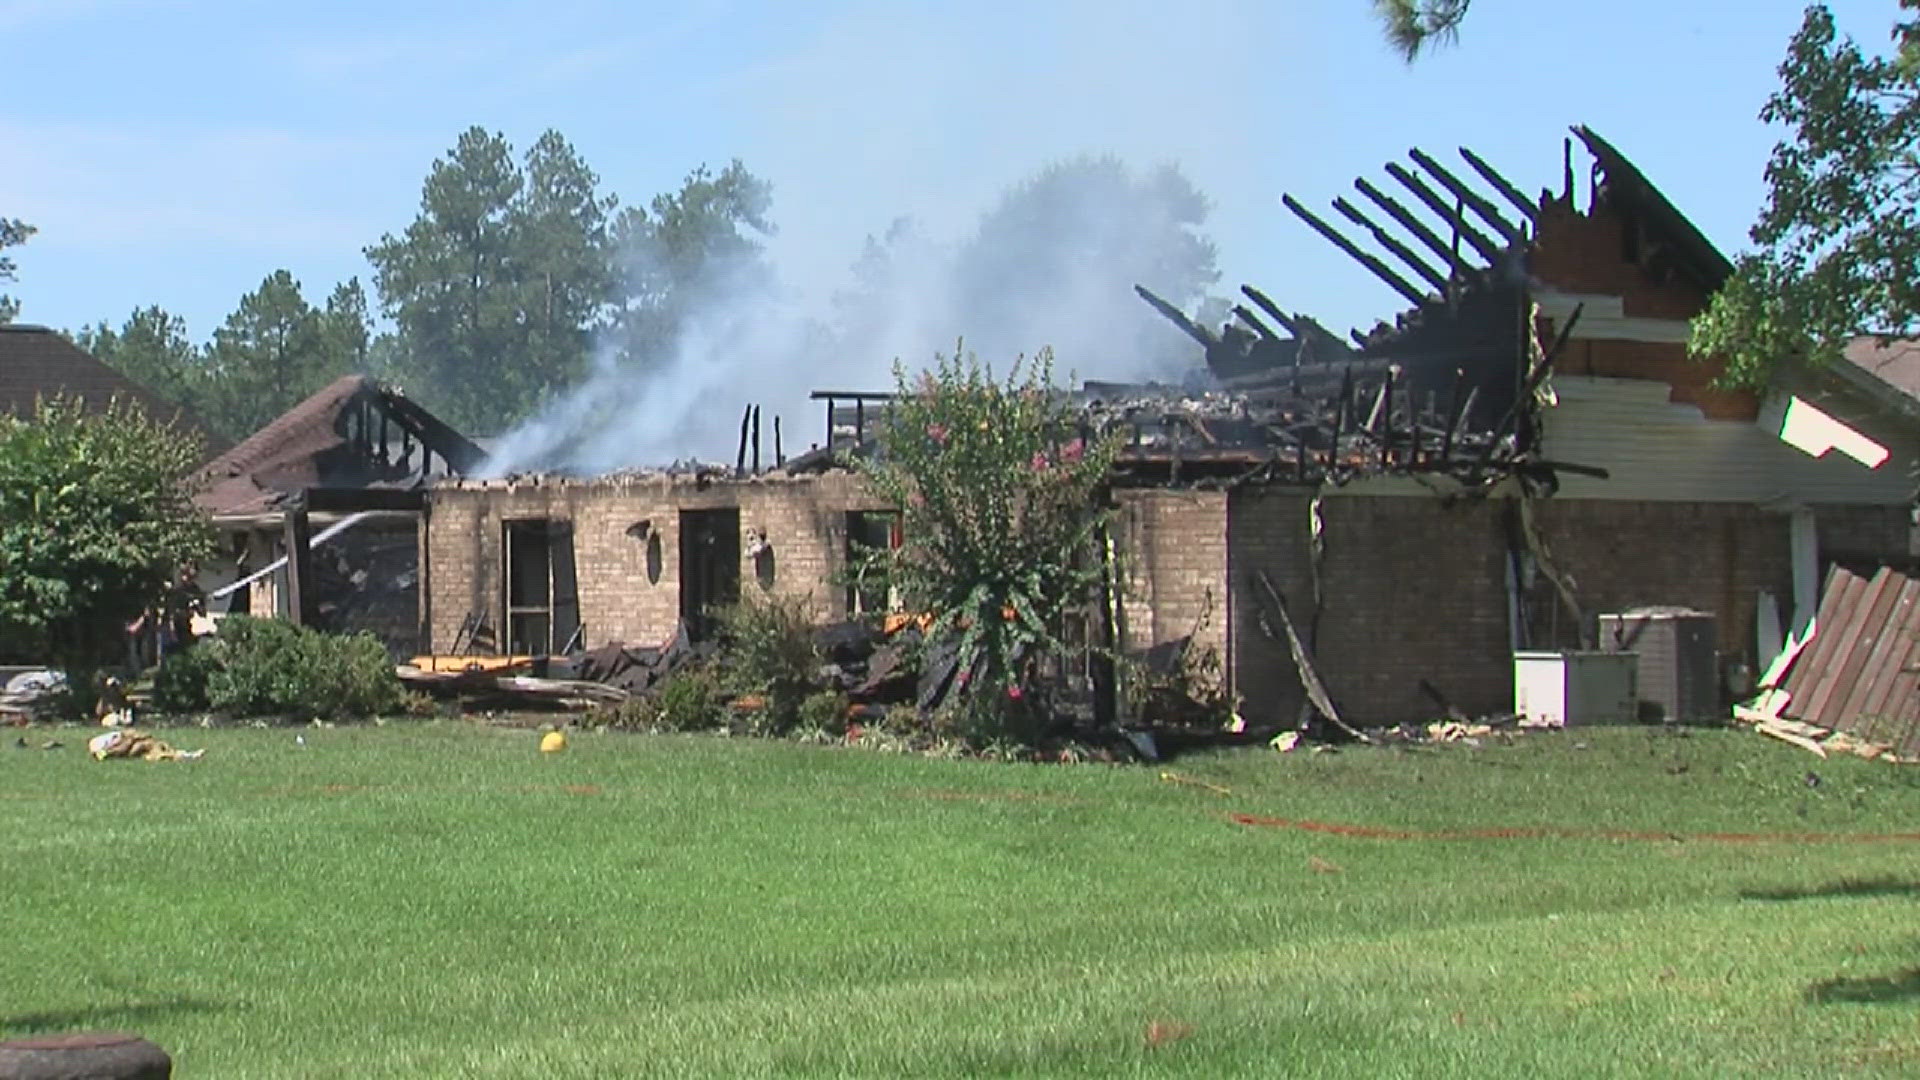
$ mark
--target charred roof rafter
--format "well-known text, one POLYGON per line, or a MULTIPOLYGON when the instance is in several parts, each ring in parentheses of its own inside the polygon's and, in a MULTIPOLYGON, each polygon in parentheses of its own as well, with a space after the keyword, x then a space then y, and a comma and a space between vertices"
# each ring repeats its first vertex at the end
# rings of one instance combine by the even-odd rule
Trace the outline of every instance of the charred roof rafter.
POLYGON ((1524 262, 1540 209, 1479 156, 1462 146, 1458 152, 1470 171, 1488 184, 1493 196, 1484 195, 1419 148, 1409 151, 1412 167, 1389 162, 1384 170, 1424 214, 1360 177, 1353 186, 1391 221, 1378 220, 1344 197, 1334 198, 1333 207, 1341 217, 1364 231, 1375 251, 1290 195, 1282 195, 1283 206, 1385 283, 1411 306, 1391 325, 1379 324, 1370 332, 1350 331, 1353 347, 1303 314, 1289 313, 1249 285, 1240 290, 1258 310, 1235 304, 1232 321, 1217 331, 1202 326, 1145 288, 1135 286, 1142 298, 1204 348, 1208 369, 1229 388, 1264 385, 1305 364, 1352 357, 1390 355, 1398 338, 1429 319, 1427 314, 1439 308, 1448 320, 1458 319, 1463 296, 1490 282, 1524 282, 1524 262), (1521 211, 1518 225, 1503 215, 1495 200, 1505 200, 1521 211), (1432 262, 1417 249, 1423 248, 1435 257, 1432 262))
POLYGON ((1464 146, 1457 151, 1471 172, 1487 185, 1492 195, 1484 194, 1425 150, 1409 150, 1411 166, 1389 161, 1383 171, 1409 195, 1424 215, 1361 176, 1353 186, 1386 215, 1405 236, 1397 236, 1387 223, 1373 219, 1344 197, 1334 198, 1333 209, 1362 230, 1383 255, 1376 255, 1355 238, 1340 231, 1288 194, 1281 197, 1285 207, 1420 309, 1436 301, 1449 302, 1489 274, 1506 271, 1524 259, 1539 215, 1539 203, 1526 197, 1483 158, 1464 146), (1501 211, 1501 200, 1520 212, 1517 224, 1501 211), (1416 244, 1441 260, 1438 267, 1416 251, 1416 244), (1433 289, 1425 293, 1411 286, 1409 274, 1433 289))

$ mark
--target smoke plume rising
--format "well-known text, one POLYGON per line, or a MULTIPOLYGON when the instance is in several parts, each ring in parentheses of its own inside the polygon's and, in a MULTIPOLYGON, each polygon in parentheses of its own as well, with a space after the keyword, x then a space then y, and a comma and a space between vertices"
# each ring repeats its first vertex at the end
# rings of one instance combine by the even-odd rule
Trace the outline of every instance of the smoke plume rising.
MULTIPOLYGON (((782 416, 787 453, 802 452, 825 438, 823 417, 807 400, 812 389, 892 390, 895 360, 914 371, 963 340, 967 350, 1003 371, 1016 357, 1052 348, 1058 377, 1176 381, 1191 373, 1199 359, 1191 343, 1140 303, 1131 288, 1137 282, 1184 306, 1195 304, 1216 279, 1213 246, 1202 233, 1207 200, 1171 165, 1138 172, 1115 158, 1075 158, 1045 167, 1007 190, 968 236, 937 238, 910 218, 900 218, 848 255, 852 281, 824 301, 754 265, 740 265, 690 290, 670 342, 652 356, 627 360, 604 340, 587 379, 496 445, 489 472, 553 471, 590 474, 683 461, 732 461, 743 406, 758 404, 770 462, 772 418, 782 416)), ((635 251, 628 272, 646 273, 646 253, 635 251)))

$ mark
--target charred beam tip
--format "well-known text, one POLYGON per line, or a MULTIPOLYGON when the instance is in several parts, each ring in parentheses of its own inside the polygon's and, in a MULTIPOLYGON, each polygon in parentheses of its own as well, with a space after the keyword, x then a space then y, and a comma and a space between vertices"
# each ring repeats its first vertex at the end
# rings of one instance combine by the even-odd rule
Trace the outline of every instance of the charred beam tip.
POLYGON ((1262 321, 1243 305, 1235 304, 1231 310, 1233 315, 1250 328, 1261 337, 1270 341, 1279 342, 1284 340, 1262 321))
POLYGON ((1537 222, 1542 203, 1529 198, 1488 162, 1467 147, 1461 146, 1458 151, 1463 160, 1491 185, 1530 222, 1537 222))
POLYGON ((1282 203, 1310 227, 1337 246, 1414 305, 1425 303, 1425 295, 1373 255, 1364 250, 1350 238, 1288 195, 1282 194, 1282 203))

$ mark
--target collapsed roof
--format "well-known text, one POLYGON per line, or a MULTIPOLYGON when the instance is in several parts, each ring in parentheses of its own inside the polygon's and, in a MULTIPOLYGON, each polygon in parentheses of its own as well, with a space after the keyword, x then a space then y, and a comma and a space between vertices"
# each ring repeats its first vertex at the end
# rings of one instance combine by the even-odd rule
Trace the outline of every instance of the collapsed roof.
MULTIPOLYGON (((1574 182, 1571 138, 1565 150, 1564 192, 1528 197, 1472 149, 1458 148, 1462 164, 1452 167, 1416 148, 1407 163, 1389 162, 1384 182, 1355 179, 1356 200, 1336 196, 1331 206, 1349 227, 1344 231, 1288 194, 1282 203, 1306 224, 1377 277, 1411 304, 1390 322, 1340 337, 1305 314, 1287 311, 1258 289, 1245 285, 1230 322, 1215 333, 1142 288, 1141 297, 1202 347, 1206 367, 1234 398, 1275 408, 1315 451, 1351 438, 1378 455, 1379 471, 1446 471, 1468 481, 1484 481, 1503 471, 1550 480, 1557 471, 1603 472, 1538 460, 1535 396, 1580 314, 1562 320, 1555 345, 1541 347, 1534 270, 1542 217, 1571 209, 1574 182), (1317 432, 1299 431, 1302 404, 1319 403, 1317 432), (1356 402, 1368 420, 1356 431, 1351 419, 1356 402), (1409 411, 1396 422, 1395 399, 1409 411), (1393 453, 1395 431, 1406 453, 1393 453), (1384 413, 1385 431, 1373 431, 1384 413)), ((1570 129, 1594 159, 1591 215, 1609 214, 1623 222, 1621 257, 1653 283, 1681 279, 1706 297, 1727 280, 1732 265, 1625 156, 1590 128, 1570 129)), ((1340 483, 1351 453, 1344 445, 1326 464, 1326 478, 1340 483)), ((1311 478, 1296 452, 1294 465, 1303 480, 1311 478)))
MULTIPOLYGON (((1216 389, 1201 393, 1157 385, 1088 382, 1078 393, 1088 431, 1121 433, 1127 444, 1118 464, 1124 475, 1157 480, 1215 477, 1256 478, 1314 486, 1378 475, 1445 475, 1473 487, 1514 475, 1551 486, 1560 470, 1603 476, 1605 471, 1539 459, 1534 398, 1578 317, 1563 321, 1552 345, 1539 340, 1528 271, 1538 219, 1550 193, 1531 201, 1475 153, 1459 151, 1478 186, 1419 150, 1411 151, 1411 166, 1387 164, 1388 183, 1354 182, 1371 211, 1338 197, 1333 209, 1366 233, 1373 251, 1288 196, 1282 201, 1314 230, 1361 263, 1413 305, 1391 323, 1341 337, 1303 313, 1289 311, 1249 284, 1230 321, 1216 333, 1142 287, 1141 298, 1198 344, 1216 389)), ((1659 231, 1681 237, 1672 245, 1694 273, 1713 273, 1711 246, 1602 139, 1577 127, 1608 181, 1594 196, 1628 202, 1659 231)), ((882 408, 886 395, 820 391, 829 408, 829 447, 854 448, 867 442, 865 412, 882 408)), ((820 452, 795 461, 797 467, 822 468, 829 456, 820 452)))
POLYGON ((486 455, 477 445, 403 395, 364 375, 344 376, 297 405, 207 465, 200 473, 196 505, 219 518, 274 513, 317 492, 418 491, 432 475, 463 474, 477 468, 486 455))

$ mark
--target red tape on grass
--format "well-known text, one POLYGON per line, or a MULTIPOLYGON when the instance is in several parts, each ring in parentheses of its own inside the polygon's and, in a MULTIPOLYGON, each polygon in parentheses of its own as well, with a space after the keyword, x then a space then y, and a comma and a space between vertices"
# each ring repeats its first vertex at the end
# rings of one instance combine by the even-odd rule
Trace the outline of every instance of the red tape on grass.
POLYGON ((1229 820, 1244 826, 1275 828, 1365 839, 1414 841, 1510 840, 1521 839, 1589 839, 1627 841, 1676 841, 1722 843, 1920 843, 1920 833, 1852 834, 1784 833, 1708 833, 1686 834, 1671 832, 1535 827, 1488 828, 1456 830, 1409 830, 1342 823, 1266 817, 1237 813, 1228 815, 1229 820))

